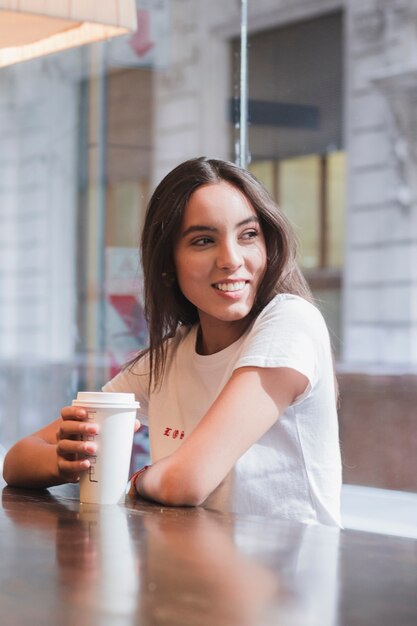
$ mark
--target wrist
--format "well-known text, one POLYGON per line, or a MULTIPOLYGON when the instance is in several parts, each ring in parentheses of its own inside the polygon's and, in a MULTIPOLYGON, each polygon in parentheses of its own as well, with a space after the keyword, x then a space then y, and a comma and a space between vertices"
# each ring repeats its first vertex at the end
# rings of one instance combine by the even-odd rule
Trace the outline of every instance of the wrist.
POLYGON ((151 465, 146 465, 140 469, 133 474, 130 480, 130 488, 128 494, 129 496, 134 498, 135 497, 139 496, 143 497, 143 494, 139 491, 138 484, 138 479, 141 475, 145 473, 146 471, 150 466, 151 465))

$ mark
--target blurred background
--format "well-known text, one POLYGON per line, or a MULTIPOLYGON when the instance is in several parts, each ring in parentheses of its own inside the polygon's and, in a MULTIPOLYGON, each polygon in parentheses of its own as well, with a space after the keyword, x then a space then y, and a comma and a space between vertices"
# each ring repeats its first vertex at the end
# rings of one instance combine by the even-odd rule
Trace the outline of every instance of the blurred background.
MULTIPOLYGON (((0 69, 0 442, 4 447, 55 418, 80 389, 99 389, 137 349, 146 345, 138 246, 145 207, 154 187, 169 170, 188 157, 203 156, 235 160, 239 150, 241 5, 238 0, 137 0, 138 29, 132 34, 0 69)), ((263 181, 295 226, 300 242, 300 262, 330 329, 340 390, 340 430, 345 484, 417 494, 417 3, 410 0, 259 0, 248 3, 248 168, 263 181)), ((137 435, 132 466, 139 466, 147 457, 146 433, 137 435)))

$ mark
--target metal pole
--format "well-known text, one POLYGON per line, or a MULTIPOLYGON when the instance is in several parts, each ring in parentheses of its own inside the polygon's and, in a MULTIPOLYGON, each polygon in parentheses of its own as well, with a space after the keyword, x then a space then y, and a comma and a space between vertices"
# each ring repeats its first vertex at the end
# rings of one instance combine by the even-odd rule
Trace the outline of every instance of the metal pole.
POLYGON ((248 122, 248 73, 247 48, 248 0, 241 0, 241 21, 240 54, 240 121, 239 128, 240 132, 239 139, 239 148, 238 163, 242 168, 246 168, 248 160, 248 142, 247 138, 248 122))
POLYGON ((102 42, 91 47, 90 54, 89 107, 89 144, 88 148, 89 176, 87 243, 87 295, 86 334, 88 355, 87 360, 87 384, 93 388, 99 388, 103 378, 103 357, 105 353, 105 305, 104 292, 105 270, 104 264, 105 246, 106 172, 106 61, 106 43, 102 42))

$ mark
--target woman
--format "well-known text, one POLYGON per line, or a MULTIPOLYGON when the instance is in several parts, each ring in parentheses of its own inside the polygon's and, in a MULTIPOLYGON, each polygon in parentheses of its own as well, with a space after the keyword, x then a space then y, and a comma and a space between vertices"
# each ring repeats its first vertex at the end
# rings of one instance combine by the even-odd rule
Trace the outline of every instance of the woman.
MULTIPOLYGON (((102 390, 134 392, 141 405, 141 421, 149 424, 152 465, 133 477, 130 494, 170 505, 201 505, 229 511, 274 515, 308 523, 340 524, 339 506, 341 471, 332 356, 328 334, 323 318, 311 302, 311 294, 295 261, 295 238, 289 224, 260 183, 246 171, 229 162, 199 158, 182 163, 165 177, 151 197, 142 236, 142 259, 145 281, 145 305, 151 344, 102 390)), ((84 411, 66 406, 58 420, 15 445, 5 460, 4 478, 12 485, 43 486, 78 480, 81 472, 88 470, 89 460, 81 457, 95 452, 95 443, 77 441, 79 435, 96 432, 96 425, 86 424, 84 411)))

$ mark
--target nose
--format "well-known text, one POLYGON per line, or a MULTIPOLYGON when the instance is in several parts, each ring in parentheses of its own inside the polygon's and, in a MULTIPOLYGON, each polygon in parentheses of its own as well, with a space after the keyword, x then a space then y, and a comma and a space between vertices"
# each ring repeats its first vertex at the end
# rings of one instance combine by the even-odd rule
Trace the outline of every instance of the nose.
POLYGON ((225 241, 219 246, 216 261, 216 266, 218 269, 230 271, 239 268, 242 264, 242 255, 239 244, 234 241, 225 241))

